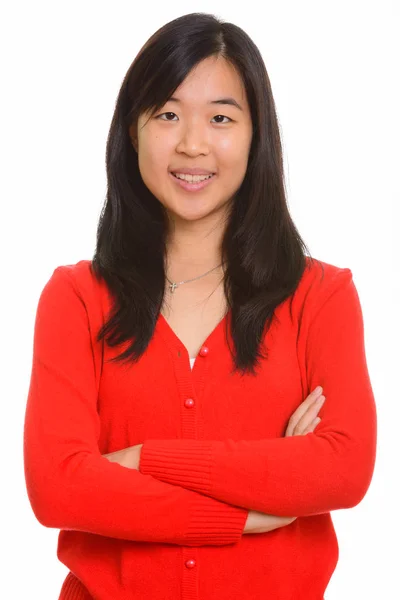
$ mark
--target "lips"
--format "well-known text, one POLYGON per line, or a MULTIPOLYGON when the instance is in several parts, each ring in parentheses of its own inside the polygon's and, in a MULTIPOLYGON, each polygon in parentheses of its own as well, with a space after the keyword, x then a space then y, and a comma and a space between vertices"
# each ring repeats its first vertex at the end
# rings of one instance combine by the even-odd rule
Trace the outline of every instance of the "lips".
POLYGON ((176 185, 188 192, 192 192, 194 193, 201 190, 211 184, 216 174, 213 174, 206 176, 201 180, 196 182, 195 181, 191 182, 183 178, 177 177, 170 171, 171 178, 173 178, 176 185))

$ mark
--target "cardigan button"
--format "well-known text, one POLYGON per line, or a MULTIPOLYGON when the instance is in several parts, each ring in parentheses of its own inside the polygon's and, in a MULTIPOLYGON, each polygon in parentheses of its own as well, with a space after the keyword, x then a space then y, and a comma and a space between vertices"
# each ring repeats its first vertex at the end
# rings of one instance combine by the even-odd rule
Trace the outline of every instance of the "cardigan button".
POLYGON ((185 562, 185 566, 188 568, 192 568, 196 565, 196 561, 194 559, 190 559, 185 562))
POLYGON ((200 355, 203 356, 207 356, 209 352, 209 348, 206 346, 202 346, 199 352, 200 355))
POLYGON ((184 403, 185 407, 190 408, 192 408, 194 405, 194 400, 191 398, 187 398, 184 403))

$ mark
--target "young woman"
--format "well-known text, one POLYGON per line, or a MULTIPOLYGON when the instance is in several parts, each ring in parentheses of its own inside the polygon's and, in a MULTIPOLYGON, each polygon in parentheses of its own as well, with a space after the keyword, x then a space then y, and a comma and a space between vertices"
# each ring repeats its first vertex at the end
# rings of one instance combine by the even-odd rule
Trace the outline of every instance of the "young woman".
POLYGON ((129 68, 118 96, 107 145, 108 194, 99 225, 94 259, 57 267, 41 293, 36 316, 32 373, 25 418, 24 453, 27 490, 34 513, 43 526, 60 528, 57 556, 69 569, 58 600, 180 599, 185 600, 240 599, 321 600, 338 561, 338 546, 330 512, 357 505, 367 492, 373 474, 376 448, 376 411, 365 357, 362 310, 350 270, 312 259, 289 214, 285 194, 281 142, 271 86, 260 52, 243 29, 207 14, 195 12, 169 22, 148 40, 129 68))

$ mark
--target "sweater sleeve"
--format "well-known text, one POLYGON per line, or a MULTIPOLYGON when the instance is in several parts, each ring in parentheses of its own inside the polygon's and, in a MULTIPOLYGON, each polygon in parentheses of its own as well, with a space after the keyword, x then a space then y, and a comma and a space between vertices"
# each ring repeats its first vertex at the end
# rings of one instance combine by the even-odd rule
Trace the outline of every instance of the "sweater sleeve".
POLYGON ((373 475, 376 452, 376 408, 367 366, 364 344, 364 328, 360 300, 349 269, 339 269, 317 300, 304 307, 298 341, 305 355, 305 366, 308 389, 312 390, 318 385, 322 385, 326 399, 319 413, 322 421, 313 432, 300 436, 255 440, 202 440, 192 439, 146 440, 142 446, 139 469, 142 474, 150 474, 163 481, 198 491, 222 501, 277 516, 308 516, 351 507, 359 503, 366 493, 373 475))
POLYGON ((29 501, 36 517, 42 525, 59 529, 83 531, 116 538, 138 541, 159 542, 191 546, 222 545, 238 542, 241 537, 248 511, 240 507, 230 505, 203 494, 163 482, 109 460, 101 455, 98 443, 100 428, 92 349, 85 305, 65 267, 57 267, 40 295, 34 328, 33 361, 25 417, 23 447, 25 477, 29 501))

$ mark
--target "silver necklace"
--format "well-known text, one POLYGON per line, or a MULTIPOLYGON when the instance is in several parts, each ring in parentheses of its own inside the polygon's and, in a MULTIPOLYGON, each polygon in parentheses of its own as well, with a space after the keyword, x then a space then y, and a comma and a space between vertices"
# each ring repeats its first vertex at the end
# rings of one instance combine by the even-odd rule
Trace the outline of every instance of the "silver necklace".
POLYGON ((176 287, 182 284, 193 281, 205 276, 206 275, 212 271, 216 269, 222 265, 224 263, 220 263, 220 264, 205 273, 204 274, 199 276, 192 279, 187 280, 176 283, 172 282, 167 278, 170 284, 169 286, 171 291, 171 293, 173 293, 176 287))

